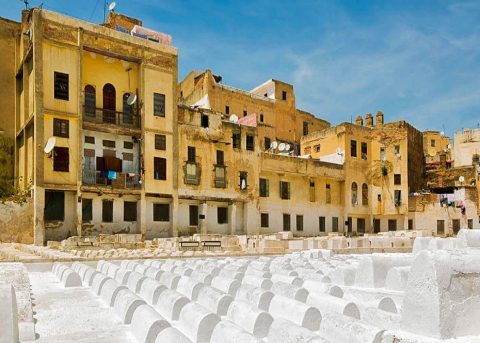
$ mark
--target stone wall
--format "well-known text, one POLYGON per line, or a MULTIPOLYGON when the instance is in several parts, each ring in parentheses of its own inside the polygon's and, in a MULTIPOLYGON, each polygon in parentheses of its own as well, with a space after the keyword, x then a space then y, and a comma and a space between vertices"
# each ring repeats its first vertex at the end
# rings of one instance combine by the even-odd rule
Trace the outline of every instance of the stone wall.
POLYGON ((32 199, 27 199, 28 202, 20 204, 16 202, 10 202, 0 203, 0 242, 14 242, 28 244, 33 244, 33 203, 32 199))

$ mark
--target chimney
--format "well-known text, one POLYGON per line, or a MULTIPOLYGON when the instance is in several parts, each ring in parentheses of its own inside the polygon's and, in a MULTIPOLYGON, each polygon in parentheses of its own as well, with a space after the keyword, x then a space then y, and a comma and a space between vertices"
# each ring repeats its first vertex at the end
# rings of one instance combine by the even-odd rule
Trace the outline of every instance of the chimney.
POLYGON ((356 121, 356 125, 363 126, 363 119, 361 115, 359 115, 358 117, 357 115, 356 121))
POLYGON ((367 127, 373 127, 373 117, 371 113, 368 113, 365 118, 365 122, 367 127))
POLYGON ((384 121, 384 116, 383 112, 379 111, 378 111, 376 115, 376 124, 377 122, 376 126, 379 128, 383 127, 384 121))

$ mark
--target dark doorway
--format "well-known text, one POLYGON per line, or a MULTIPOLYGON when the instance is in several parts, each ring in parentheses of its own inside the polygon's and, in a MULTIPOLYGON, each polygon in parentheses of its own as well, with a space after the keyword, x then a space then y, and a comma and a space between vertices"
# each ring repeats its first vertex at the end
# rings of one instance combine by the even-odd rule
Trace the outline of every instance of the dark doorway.
POLYGON ((112 84, 108 83, 103 86, 103 122, 105 123, 116 124, 116 93, 115 88, 112 84))

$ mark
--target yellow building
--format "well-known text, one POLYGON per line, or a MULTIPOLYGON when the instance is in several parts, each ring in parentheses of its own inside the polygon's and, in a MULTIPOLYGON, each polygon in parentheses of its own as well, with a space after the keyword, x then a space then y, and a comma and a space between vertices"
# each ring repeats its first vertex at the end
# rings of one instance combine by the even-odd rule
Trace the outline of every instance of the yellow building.
POLYGON ((148 237, 162 231, 164 235, 171 235, 174 225, 159 221, 159 216, 171 223, 175 222, 175 213, 170 205, 176 197, 176 182, 174 149, 176 125, 177 50, 171 46, 167 35, 143 28, 140 21, 112 13, 104 26, 96 25, 40 9, 33 9, 22 13, 22 38, 19 43, 20 51, 17 61, 17 104, 14 129, 17 133, 16 174, 20 189, 32 185, 34 200, 35 244, 42 244, 47 240, 60 240, 72 235, 95 235, 101 233, 141 233, 148 237), (154 149, 160 139, 169 149, 154 149), (141 35, 143 31, 152 32, 152 36, 141 35))

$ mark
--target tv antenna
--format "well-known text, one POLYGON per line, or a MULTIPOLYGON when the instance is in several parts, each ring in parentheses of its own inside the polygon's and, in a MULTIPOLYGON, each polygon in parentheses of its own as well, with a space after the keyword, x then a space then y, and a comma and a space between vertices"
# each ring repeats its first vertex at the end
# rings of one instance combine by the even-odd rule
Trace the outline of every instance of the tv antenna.
POLYGON ((25 6, 25 10, 28 10, 29 8, 29 0, 19 0, 23 2, 24 2, 25 6))

